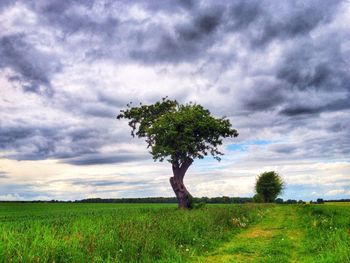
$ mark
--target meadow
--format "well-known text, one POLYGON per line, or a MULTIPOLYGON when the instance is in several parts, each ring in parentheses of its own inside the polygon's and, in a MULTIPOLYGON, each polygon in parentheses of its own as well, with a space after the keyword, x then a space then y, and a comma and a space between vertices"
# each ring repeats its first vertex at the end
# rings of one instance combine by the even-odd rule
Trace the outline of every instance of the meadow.
POLYGON ((98 204, 64 203, 0 203, 0 262, 350 262, 350 205, 338 204, 326 205, 278 205, 252 204, 236 205, 232 204, 220 205, 208 205, 202 208, 189 211, 178 210, 174 204, 98 204))

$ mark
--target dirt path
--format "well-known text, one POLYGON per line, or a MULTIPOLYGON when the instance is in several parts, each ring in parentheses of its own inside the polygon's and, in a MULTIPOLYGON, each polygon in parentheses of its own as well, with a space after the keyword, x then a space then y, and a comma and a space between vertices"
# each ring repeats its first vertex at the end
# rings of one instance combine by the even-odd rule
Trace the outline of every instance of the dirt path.
POLYGON ((270 209, 262 220, 261 222, 246 229, 237 235, 234 236, 232 240, 205 257, 201 257, 197 262, 215 263, 238 262, 300 262, 300 256, 301 246, 300 241, 302 232, 298 223, 299 219, 296 212, 296 208, 291 206, 277 206, 270 209))

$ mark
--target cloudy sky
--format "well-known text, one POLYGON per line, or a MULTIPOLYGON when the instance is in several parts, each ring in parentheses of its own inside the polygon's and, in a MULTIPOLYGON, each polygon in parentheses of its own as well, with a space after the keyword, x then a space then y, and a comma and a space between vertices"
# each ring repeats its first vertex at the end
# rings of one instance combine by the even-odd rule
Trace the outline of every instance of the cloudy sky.
POLYGON ((238 138, 227 139, 222 147, 225 156, 220 163, 210 158, 194 162, 185 178, 189 191, 196 196, 252 196, 255 179, 260 172, 277 170, 287 183, 283 198, 311 200, 319 197, 329 199, 350 198, 350 2, 331 0, 309 1, 253 1, 178 1, 172 0, 146 1, 64 1, 58 0, 36 1, 15 1, 1 0, 0 5, 0 200, 62 199, 71 200, 92 197, 126 197, 173 196, 169 181, 171 170, 169 163, 155 163, 147 151, 143 139, 132 139, 126 122, 114 118, 129 101, 153 103, 166 95, 183 103, 193 101, 202 104, 216 116, 227 116, 240 134, 238 138))

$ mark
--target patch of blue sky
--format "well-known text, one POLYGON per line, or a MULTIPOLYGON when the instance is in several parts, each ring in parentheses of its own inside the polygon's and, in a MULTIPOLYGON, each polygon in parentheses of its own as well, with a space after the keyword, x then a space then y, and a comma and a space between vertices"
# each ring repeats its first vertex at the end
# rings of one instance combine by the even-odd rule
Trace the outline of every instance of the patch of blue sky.
POLYGON ((195 164, 199 166, 204 168, 209 169, 213 167, 215 167, 216 168, 218 161, 216 160, 211 156, 207 156, 202 159, 196 159, 194 163, 195 164))
POLYGON ((271 144, 276 142, 277 141, 265 140, 252 140, 248 141, 240 143, 229 144, 226 148, 227 150, 232 151, 237 151, 244 152, 247 150, 248 146, 256 145, 257 146, 263 146, 271 144))
MULTIPOLYGON (((319 198, 322 198, 326 200, 341 199, 346 199, 350 197, 350 186, 340 187, 340 189, 335 188, 331 186, 326 186, 321 184, 316 185, 298 184, 290 185, 292 184, 287 184, 281 196, 279 196, 285 200, 290 199, 308 201, 312 200, 315 201, 319 198)), ((341 183, 341 180, 337 181, 341 183)))
POLYGON ((224 155, 220 156, 221 160, 222 161, 219 161, 215 159, 211 156, 206 156, 205 158, 201 159, 196 159, 193 164, 193 168, 192 169, 197 172, 201 172, 216 171, 225 169, 237 160, 241 158, 246 155, 246 152, 238 152, 238 154, 233 154, 235 155, 229 154, 224 152, 224 155))

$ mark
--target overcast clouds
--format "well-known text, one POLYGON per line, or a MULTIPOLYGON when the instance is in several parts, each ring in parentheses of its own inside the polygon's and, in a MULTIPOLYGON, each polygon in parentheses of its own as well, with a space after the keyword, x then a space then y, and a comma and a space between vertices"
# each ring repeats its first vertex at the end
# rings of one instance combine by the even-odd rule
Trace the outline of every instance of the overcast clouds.
POLYGON ((152 103, 164 96, 184 102, 195 101, 205 106, 216 116, 228 116, 240 134, 238 138, 226 140, 223 149, 226 155, 220 163, 210 159, 196 161, 185 178, 189 190, 196 196, 251 196, 256 175, 266 170, 276 170, 286 179, 287 186, 283 197, 308 200, 318 198, 350 198, 350 8, 349 1, 322 0, 316 1, 141 1, 1 1, 0 6, 0 199, 78 199, 95 196, 110 197, 173 196, 168 180, 172 172, 168 163, 153 163, 142 140, 132 139, 126 123, 115 119, 120 109, 130 101, 152 103))

